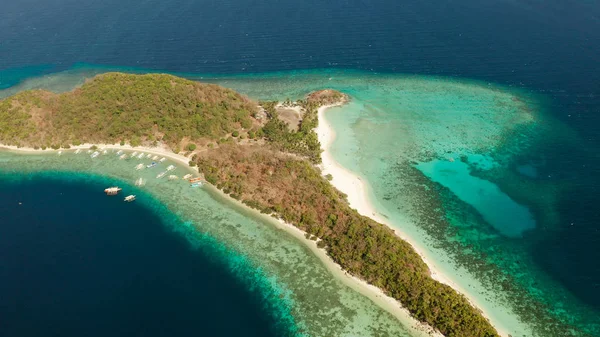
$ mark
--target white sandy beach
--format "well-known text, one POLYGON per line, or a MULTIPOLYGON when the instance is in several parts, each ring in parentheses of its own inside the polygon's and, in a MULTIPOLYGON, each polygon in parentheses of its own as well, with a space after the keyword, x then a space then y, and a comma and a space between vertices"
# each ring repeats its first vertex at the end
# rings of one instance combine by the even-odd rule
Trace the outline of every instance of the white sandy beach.
POLYGON ((415 250, 421 257, 427 265, 431 273, 431 277, 439 282, 446 284, 467 297, 472 305, 478 308, 491 323, 501 336, 509 337, 509 327, 503 326, 500 322, 494 321, 492 317, 482 310, 475 297, 460 287, 447 276, 442 273, 432 260, 424 254, 424 249, 421 248, 409 237, 390 224, 386 219, 378 214, 378 212, 369 200, 367 187, 365 183, 362 179, 342 166, 334 160, 329 150, 334 141, 336 136, 334 130, 324 116, 326 110, 339 105, 327 105, 319 108, 318 113, 319 124, 316 131, 323 150, 322 155, 322 172, 324 175, 329 174, 333 177, 331 183, 339 190, 346 194, 351 207, 355 209, 361 214, 370 218, 393 229, 398 236, 412 245, 415 250))

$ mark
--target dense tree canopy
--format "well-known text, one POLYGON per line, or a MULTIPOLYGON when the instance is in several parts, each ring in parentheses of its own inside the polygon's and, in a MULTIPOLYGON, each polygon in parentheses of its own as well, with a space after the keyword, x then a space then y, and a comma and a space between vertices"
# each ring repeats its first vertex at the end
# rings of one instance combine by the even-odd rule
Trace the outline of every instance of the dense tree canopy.
POLYGON ((250 128, 254 122, 251 116, 255 113, 256 105, 248 99, 231 90, 210 84, 203 84, 164 74, 136 75, 117 73, 107 73, 96 77, 74 91, 62 94, 55 94, 42 90, 26 91, 0 101, 0 142, 13 145, 48 146, 52 144, 72 144, 80 142, 112 143, 124 141, 137 145, 146 142, 161 141, 173 147, 182 139, 206 139, 215 140, 240 128, 250 128))

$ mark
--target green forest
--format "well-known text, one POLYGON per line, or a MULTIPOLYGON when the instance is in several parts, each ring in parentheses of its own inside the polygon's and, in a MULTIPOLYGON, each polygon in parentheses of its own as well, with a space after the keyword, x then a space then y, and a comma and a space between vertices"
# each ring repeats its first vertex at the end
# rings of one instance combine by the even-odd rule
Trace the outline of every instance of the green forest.
POLYGON ((164 74, 135 75, 118 73, 107 73, 96 77, 72 92, 57 94, 41 90, 25 91, 0 101, 0 144, 36 147, 53 147, 85 143, 110 143, 127 142, 134 146, 160 142, 176 148, 182 139, 199 140, 216 140, 239 129, 252 127, 252 116, 257 108, 255 103, 233 91, 216 85, 199 83, 164 74))

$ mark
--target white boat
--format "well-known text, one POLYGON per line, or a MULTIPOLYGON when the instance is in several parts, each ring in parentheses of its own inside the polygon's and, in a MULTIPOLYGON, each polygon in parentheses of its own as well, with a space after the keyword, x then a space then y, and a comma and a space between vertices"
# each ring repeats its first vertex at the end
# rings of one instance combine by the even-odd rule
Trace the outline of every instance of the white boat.
POLYGON ((114 186, 116 187, 110 187, 105 189, 104 192, 108 195, 114 195, 118 194, 118 192, 122 190, 121 188, 114 186))
POLYGON ((103 150, 102 154, 103 153, 105 155, 109 152, 107 150, 103 150))
POLYGON ((142 153, 141 152, 138 156, 138 159, 140 159, 144 158, 144 154, 142 153))
POLYGON ((166 172, 162 172, 160 173, 155 177, 157 178, 161 178, 165 176, 166 172))
POLYGON ((164 157, 163 157, 158 161, 163 162, 167 159, 164 157))
POLYGON ((138 152, 136 151, 132 153, 132 157, 133 157, 139 154, 138 153, 138 152))
POLYGON ((146 159, 147 157, 148 159, 152 157, 152 153, 151 155, 150 153, 146 155, 146 159))
POLYGON ((96 158, 100 153, 97 151, 96 151, 92 153, 91 158, 96 158))
POLYGON ((130 196, 126 196, 124 199, 124 201, 129 202, 133 201, 137 198, 136 197, 135 195, 128 195, 130 196))
POLYGON ((177 180, 178 178, 178 176, 174 175, 169 175, 168 179, 171 180, 177 180))
POLYGON ((144 164, 141 163, 139 164, 135 167, 136 170, 140 170, 144 168, 144 164))
POLYGON ((170 165, 167 167, 167 171, 171 171, 175 169, 175 166, 174 165, 170 165))
POLYGON ((77 149, 75 152, 75 154, 79 154, 81 151, 81 149, 77 149))
POLYGON ((121 160, 126 158, 128 156, 125 154, 121 154, 119 158, 121 160))
POLYGON ((190 184, 190 186, 194 188, 196 187, 200 187, 204 184, 200 181, 197 181, 190 184))
POLYGON ((58 154, 59 156, 62 155, 62 151, 58 151, 58 154))
POLYGON ((156 156, 151 157, 153 158, 151 159, 156 161, 158 158, 159 157, 155 155, 156 156))
POLYGON ((146 183, 145 182, 142 178, 138 178, 135 182, 135 186, 142 186, 146 183))
POLYGON ((183 179, 187 179, 186 180, 192 177, 194 175, 190 174, 187 174, 183 176, 183 179))
POLYGON ((151 164, 146 165, 147 168, 151 168, 157 165, 157 164, 156 162, 152 162, 151 164))
POLYGON ((88 155, 90 153, 92 153, 92 151, 93 150, 89 149, 87 151, 88 155))
POLYGON ((118 152, 115 154, 120 155, 124 152, 122 150, 118 150, 120 151, 116 151, 118 152))

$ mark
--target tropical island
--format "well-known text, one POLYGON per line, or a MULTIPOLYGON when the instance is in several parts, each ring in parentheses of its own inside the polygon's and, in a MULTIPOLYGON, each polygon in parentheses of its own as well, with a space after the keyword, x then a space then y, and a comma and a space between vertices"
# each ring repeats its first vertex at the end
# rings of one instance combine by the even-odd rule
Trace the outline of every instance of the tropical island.
POLYGON ((315 129, 318 124, 318 108, 343 103, 349 98, 340 92, 329 90, 315 91, 299 102, 255 102, 233 91, 216 85, 199 83, 168 75, 136 75, 109 73, 98 76, 71 92, 60 94, 39 90, 25 91, 0 101, 0 144, 39 149, 66 148, 83 143, 164 146, 189 158, 189 166, 196 166, 207 181, 234 199, 299 228, 347 272, 379 288, 390 297, 398 300, 418 320, 431 326, 446 336, 499 336, 484 316, 463 296, 450 287, 433 279, 427 266, 411 245, 399 238, 392 229, 360 214, 349 206, 346 196, 333 187, 317 166, 321 160, 321 148, 315 129))

